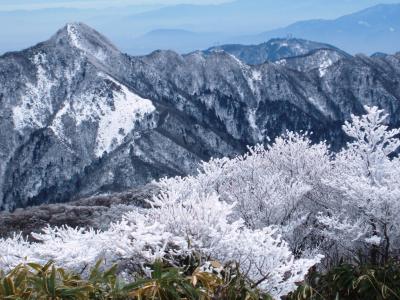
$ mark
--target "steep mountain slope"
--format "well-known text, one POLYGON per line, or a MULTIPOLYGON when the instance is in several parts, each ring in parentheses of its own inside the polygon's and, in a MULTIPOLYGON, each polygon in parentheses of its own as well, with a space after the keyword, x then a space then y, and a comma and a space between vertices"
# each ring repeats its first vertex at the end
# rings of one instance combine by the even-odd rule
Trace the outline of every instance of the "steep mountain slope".
POLYGON ((313 131, 315 140, 326 139, 334 142, 334 147, 341 146, 343 137, 339 124, 352 113, 360 113, 364 104, 378 104, 391 114, 391 125, 400 124, 400 55, 369 58, 365 56, 341 56, 334 50, 316 51, 302 57, 272 63, 249 66, 227 52, 213 52, 207 55, 197 52, 183 56, 170 51, 157 51, 148 56, 132 57, 121 53, 105 38, 84 24, 68 24, 49 40, 24 51, 6 54, 0 58, 0 208, 6 209, 42 203, 61 202, 99 192, 118 191, 141 185, 162 176, 182 175, 195 172, 199 160, 243 152, 247 145, 264 142, 287 129, 313 131))
POLYGON ((332 20, 313 20, 297 22, 287 27, 262 33, 258 35, 246 37, 239 39, 241 43, 260 43, 273 37, 290 35, 301 38, 319 41, 332 44, 350 53, 364 53, 371 54, 378 52, 395 53, 400 47, 400 4, 393 4, 377 5, 367 9, 332 20))
POLYGON ((214 47, 208 49, 203 53, 208 54, 220 51, 224 51, 233 55, 247 64, 261 64, 267 61, 276 61, 281 59, 303 55, 307 54, 313 50, 322 49, 327 49, 336 51, 342 56, 350 56, 333 46, 326 44, 299 39, 291 38, 285 39, 279 38, 281 39, 272 39, 265 43, 257 45, 245 45, 233 44, 214 47))

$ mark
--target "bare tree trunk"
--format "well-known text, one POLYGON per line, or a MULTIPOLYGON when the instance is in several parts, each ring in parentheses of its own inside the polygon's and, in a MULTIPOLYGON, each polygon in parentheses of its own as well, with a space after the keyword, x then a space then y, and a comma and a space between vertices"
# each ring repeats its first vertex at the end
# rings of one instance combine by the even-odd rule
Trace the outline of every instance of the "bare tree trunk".
MULTIPOLYGON (((373 266, 378 265, 378 262, 379 248, 377 245, 373 244, 370 250, 370 261, 373 266)), ((374 236, 378 236, 377 228, 375 223, 373 219, 371 219, 372 235, 374 236)))
POLYGON ((390 245, 390 241, 387 230, 387 224, 385 224, 384 227, 385 244, 384 261, 385 265, 387 263, 389 259, 390 245))

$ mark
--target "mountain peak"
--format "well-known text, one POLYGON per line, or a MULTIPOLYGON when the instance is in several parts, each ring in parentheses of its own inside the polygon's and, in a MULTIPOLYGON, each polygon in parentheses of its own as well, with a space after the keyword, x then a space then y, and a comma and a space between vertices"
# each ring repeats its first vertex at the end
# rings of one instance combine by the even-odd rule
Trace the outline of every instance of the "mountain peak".
POLYGON ((84 52, 86 54, 94 57, 99 60, 103 61, 108 57, 113 54, 119 53, 119 50, 105 37, 89 26, 83 23, 77 22, 68 23, 53 36, 51 40, 57 43, 65 44, 66 43, 72 47, 84 52))

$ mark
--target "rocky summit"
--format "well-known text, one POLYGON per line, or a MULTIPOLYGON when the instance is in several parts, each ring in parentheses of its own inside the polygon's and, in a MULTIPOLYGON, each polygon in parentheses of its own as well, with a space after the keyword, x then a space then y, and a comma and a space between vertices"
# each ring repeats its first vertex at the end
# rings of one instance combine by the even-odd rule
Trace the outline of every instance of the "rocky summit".
MULTIPOLYGON (((160 177, 194 173, 199 162, 214 157, 229 156, 244 152, 246 146, 266 142, 286 130, 311 131, 314 141, 327 140, 335 150, 343 145, 344 135, 339 125, 353 113, 362 113, 364 105, 378 105, 390 114, 390 125, 400 126, 400 55, 351 56, 331 46, 311 47, 309 51, 291 52, 261 64, 256 64, 223 50, 192 53, 184 56, 170 51, 157 51, 146 56, 132 57, 122 53, 104 37, 84 24, 74 23, 65 26, 47 41, 20 52, 8 53, 0 57, 0 209, 7 210, 45 203, 65 202, 79 197, 108 192, 118 192, 145 184, 160 177)), ((295 43, 288 39, 284 47, 299 47, 299 40, 295 43)))

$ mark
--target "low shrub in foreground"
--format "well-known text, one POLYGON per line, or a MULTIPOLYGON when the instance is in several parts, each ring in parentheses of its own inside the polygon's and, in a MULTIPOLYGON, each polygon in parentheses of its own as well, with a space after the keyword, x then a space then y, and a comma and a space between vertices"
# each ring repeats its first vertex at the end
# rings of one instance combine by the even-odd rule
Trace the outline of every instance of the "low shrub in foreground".
POLYGON ((332 299, 339 300, 381 300, 385 299, 390 300, 396 300, 400 299, 400 262, 392 262, 382 266, 358 265, 343 264, 334 268, 325 274, 322 274, 314 270, 308 276, 307 280, 294 292, 289 295, 285 300, 328 300, 332 299))
POLYGON ((127 299, 152 299, 156 300, 191 299, 205 300, 218 299, 236 300, 245 299, 250 300, 273 299, 251 287, 251 283, 239 272, 239 268, 234 265, 223 268, 218 262, 210 262, 207 267, 191 269, 190 267, 186 270, 180 268, 167 266, 164 262, 158 261, 149 267, 149 275, 137 279, 131 283, 127 283, 118 277, 116 265, 106 270, 101 270, 101 262, 97 263, 92 269, 88 278, 83 280, 79 275, 68 272, 61 268, 57 268, 52 262, 42 265, 31 263, 18 266, 6 274, 0 274, 0 299, 74 299, 78 300, 89 299, 108 299, 112 300, 127 299))

